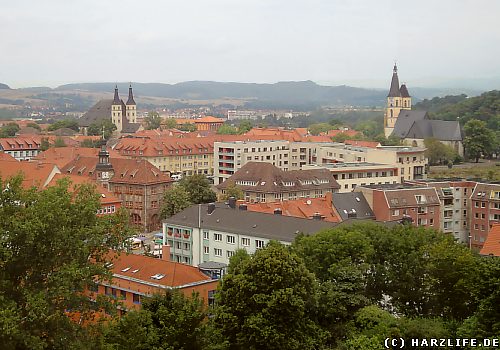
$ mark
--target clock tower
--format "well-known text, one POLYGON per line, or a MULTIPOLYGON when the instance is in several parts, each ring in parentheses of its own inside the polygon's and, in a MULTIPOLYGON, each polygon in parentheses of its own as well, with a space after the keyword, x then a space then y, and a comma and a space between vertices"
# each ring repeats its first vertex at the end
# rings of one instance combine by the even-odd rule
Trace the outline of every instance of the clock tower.
POLYGON ((102 183, 103 187, 109 188, 108 183, 109 185, 109 180, 114 174, 113 167, 109 159, 110 157, 105 145, 104 144, 98 154, 99 160, 95 168, 97 176, 97 180, 102 183))

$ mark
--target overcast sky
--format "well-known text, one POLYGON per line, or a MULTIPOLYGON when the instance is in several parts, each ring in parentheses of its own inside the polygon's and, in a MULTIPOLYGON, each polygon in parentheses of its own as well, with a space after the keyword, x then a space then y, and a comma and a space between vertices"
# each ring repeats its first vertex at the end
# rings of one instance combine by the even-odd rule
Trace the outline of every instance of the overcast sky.
POLYGON ((190 80, 204 80, 250 82, 269 82, 299 80, 312 80, 320 83, 387 87, 394 60, 398 62, 400 79, 412 86, 444 84, 449 80, 500 77, 500 0, 422 0, 418 1, 364 0, 176 0, 32 0, 0 1, 0 81, 15 87, 47 85, 52 86, 70 82, 119 81, 158 82, 173 83, 190 80))

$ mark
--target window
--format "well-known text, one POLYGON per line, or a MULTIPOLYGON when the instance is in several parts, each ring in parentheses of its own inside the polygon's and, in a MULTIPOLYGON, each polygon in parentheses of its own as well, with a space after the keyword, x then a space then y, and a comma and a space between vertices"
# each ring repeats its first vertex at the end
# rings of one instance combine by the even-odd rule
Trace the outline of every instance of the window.
POLYGON ((486 202, 481 202, 481 208, 485 208, 486 206, 486 202))
POLYGON ((231 258, 234 254, 236 252, 228 250, 227 253, 227 258, 231 258))
POLYGON ((209 247, 208 246, 204 246, 204 254, 209 254, 209 247))
POLYGON ((133 303, 136 304, 140 304, 140 297, 139 295, 134 293, 133 296, 133 303))
POLYGON ((221 243, 222 239, 222 234, 216 233, 214 233, 214 240, 216 241, 220 241, 221 243))
POLYGON ((479 208, 479 202, 475 201, 475 207, 478 208, 479 208))
POLYGON ((394 209, 396 210, 392 210, 392 216, 399 216, 399 209, 394 209))
POLYGON ((209 231, 203 231, 203 239, 205 240, 209 240, 209 231))
POLYGON ((121 299, 125 300, 126 298, 126 291, 122 290, 121 289, 120 294, 121 299))
POLYGON ((222 257, 222 249, 218 248, 214 248, 214 255, 217 257, 222 257))
POLYGON ((250 246, 250 238, 241 238, 241 244, 244 246, 250 246))
POLYGON ((264 241, 260 240, 255 240, 255 244, 257 249, 262 248, 263 248, 265 244, 264 245, 264 241))
POLYGON ((231 244, 235 244, 235 236, 231 235, 228 235, 227 238, 227 243, 231 244))

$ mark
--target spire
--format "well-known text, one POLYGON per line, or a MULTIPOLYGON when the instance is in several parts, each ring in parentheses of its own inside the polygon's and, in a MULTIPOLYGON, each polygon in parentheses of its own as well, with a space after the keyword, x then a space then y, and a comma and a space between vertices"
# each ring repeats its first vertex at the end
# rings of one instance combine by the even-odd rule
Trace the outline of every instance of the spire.
POLYGON ((113 101, 113 105, 121 104, 120 98, 119 98, 117 85, 115 85, 114 97, 113 101))
POLYGON ((387 97, 400 97, 401 95, 399 87, 400 87, 399 82, 397 71, 397 67, 396 62, 393 68, 393 73, 390 88, 389 93, 387 97))
POLYGON ((135 100, 134 102, 132 87, 130 83, 129 88, 129 90, 128 99, 126 104, 129 105, 136 105, 135 100))

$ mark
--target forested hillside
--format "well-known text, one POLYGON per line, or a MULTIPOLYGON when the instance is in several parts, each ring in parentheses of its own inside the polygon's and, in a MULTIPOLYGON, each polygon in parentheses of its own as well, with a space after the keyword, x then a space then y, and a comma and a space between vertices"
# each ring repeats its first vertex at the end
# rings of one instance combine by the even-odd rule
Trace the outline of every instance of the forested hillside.
POLYGON ((474 119, 480 120, 485 122, 488 128, 496 131, 500 131, 500 90, 493 90, 484 93, 479 96, 469 98, 465 95, 451 96, 447 96, 442 98, 436 97, 430 100, 426 99, 416 104, 413 109, 421 110, 425 110, 429 112, 431 118, 445 120, 456 120, 459 118, 461 125, 465 125, 469 120, 474 119))

